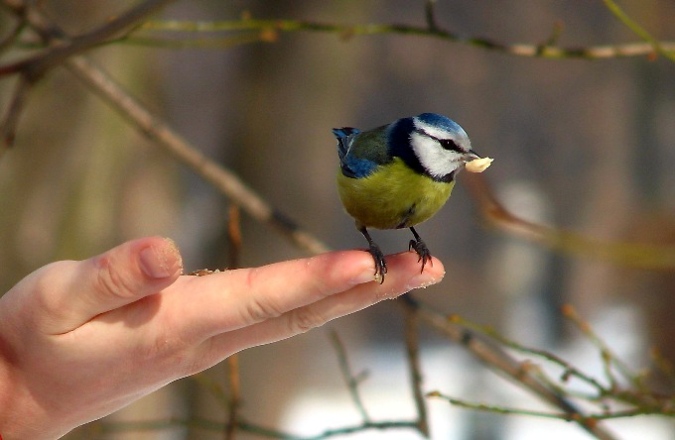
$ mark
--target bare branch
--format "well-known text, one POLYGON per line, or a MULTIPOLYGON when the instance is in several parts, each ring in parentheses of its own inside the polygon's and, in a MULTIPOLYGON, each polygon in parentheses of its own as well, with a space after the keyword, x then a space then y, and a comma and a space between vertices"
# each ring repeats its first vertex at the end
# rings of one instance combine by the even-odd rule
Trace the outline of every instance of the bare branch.
MULTIPOLYGON (((488 412, 505 415, 518 415, 531 416, 543 418, 548 418, 559 419, 567 421, 578 421, 578 415, 576 414, 571 415, 567 413, 557 413, 505 407, 501 406, 470 402, 448 396, 436 391, 434 391, 427 394, 427 397, 434 398, 440 398, 456 406, 468 409, 488 412)), ((586 417, 591 418, 591 416, 587 416, 586 417)))
POLYGON ((620 21, 643 40, 653 47, 654 52, 662 55, 668 58, 672 61, 675 61, 675 54, 673 51, 666 48, 645 29, 633 20, 621 9, 617 3, 612 0, 602 0, 610 12, 620 21))
POLYGON ((230 384, 230 395, 228 411, 228 422, 225 427, 225 433, 224 440, 235 440, 238 426, 239 424, 239 411, 241 404, 241 390, 239 362, 239 354, 235 354, 226 359, 228 379, 230 384))
POLYGON ((434 398, 440 398, 455 406, 477 411, 483 411, 497 414, 508 415, 517 415, 533 417, 556 419, 567 421, 572 421, 586 424, 591 426, 602 420, 606 420, 656 414, 660 414, 660 412, 639 409, 610 412, 595 413, 584 415, 584 419, 579 419, 579 415, 571 415, 564 413, 549 412, 484 404, 482 403, 468 402, 464 400, 451 397, 435 391, 427 394, 427 397, 434 398))
POLYGON ((597 396, 604 396, 610 391, 597 380, 577 368, 573 365, 556 355, 547 351, 524 346, 519 343, 504 336, 492 328, 477 325, 457 315, 451 315, 449 320, 470 330, 484 335, 496 341, 503 346, 524 354, 538 357, 551 363, 557 366, 563 370, 561 381, 566 382, 573 377, 579 380, 594 389, 597 396))
MULTIPOLYGON (((227 371, 227 375, 229 382, 230 395, 228 409, 228 422, 225 428, 224 440, 235 440, 237 432, 238 421, 240 416, 239 412, 241 405, 241 386, 239 362, 239 354, 237 353, 226 359, 227 371)), ((228 241, 230 246, 229 265, 230 269, 239 268, 239 264, 242 245, 242 237, 240 225, 240 210, 238 205, 232 204, 229 209, 228 236, 228 241)))
POLYGON ((362 418, 365 424, 371 422, 371 419, 360 395, 358 388, 363 376, 362 374, 357 376, 353 374, 344 345, 336 331, 331 331, 330 336, 332 344, 336 352, 338 359, 341 373, 349 391, 350 395, 362 418))
POLYGON ((493 225, 511 235, 520 237, 547 247, 557 252, 603 260, 624 266, 649 269, 668 270, 675 268, 675 247, 644 244, 640 243, 606 242, 569 231, 543 225, 524 220, 510 212, 500 203, 491 190, 482 174, 468 174, 463 177, 474 199, 478 201, 483 217, 493 225))
POLYGON ((67 68, 134 125, 175 157, 194 171, 257 220, 275 227, 299 247, 313 254, 326 252, 328 247, 312 235, 300 229, 298 225, 280 212, 275 210, 257 194, 240 180, 233 172, 223 167, 205 156, 185 140, 160 119, 154 116, 100 69, 81 56, 66 61, 67 68))
POLYGON ((430 434, 426 402, 424 398, 424 393, 422 389, 422 380, 423 380, 419 358, 419 342, 418 337, 419 319, 413 308, 409 307, 405 307, 405 339, 408 368, 410 374, 413 397, 417 413, 418 427, 419 431, 424 437, 429 438, 430 434))
POLYGON ((436 0, 426 0, 425 5, 425 16, 427 25, 429 30, 433 32, 439 30, 436 20, 435 15, 435 10, 436 0))
MULTIPOLYGON (((365 432, 369 430, 416 429, 415 422, 399 421, 370 422, 356 425, 326 430, 316 435, 307 436, 297 435, 240 420, 238 428, 242 431, 266 438, 288 440, 323 440, 355 433, 365 432)), ((134 421, 128 422, 120 421, 112 423, 101 423, 96 426, 96 435, 130 432, 154 431, 176 427, 187 427, 205 430, 211 432, 223 432, 224 423, 200 418, 182 419, 171 418, 153 421, 134 421)))
POLYGON ((7 50, 13 46, 16 42, 19 36, 23 30, 26 26, 26 22, 20 17, 13 26, 4 39, 0 40, 0 55, 7 50))
POLYGON ((600 440, 613 440, 614 436, 596 423, 586 423, 586 415, 562 394, 553 389, 529 372, 528 363, 524 364, 515 359, 498 346, 487 341, 469 329, 455 323, 446 316, 429 309, 410 297, 407 301, 408 306, 414 308, 420 320, 439 331, 450 339, 462 345, 472 354, 491 368, 505 375, 515 381, 534 395, 563 411, 566 415, 566 419, 575 421, 584 429, 600 440))
POLYGON ((227 229, 228 233, 228 242, 230 246, 229 260, 228 267, 232 269, 240 267, 241 253, 242 245, 243 241, 241 231, 241 217, 239 205, 232 204, 229 209, 229 220, 227 229))
POLYGON ((25 107, 29 93, 32 89, 33 83, 29 81, 24 77, 20 77, 15 87, 12 97, 0 124, 0 135, 2 139, 0 146, 0 160, 5 151, 13 146, 19 119, 25 107))
MULTIPOLYGON (((122 31, 126 30, 142 21, 173 0, 147 0, 104 24, 100 27, 86 34, 76 37, 69 38, 59 29, 55 25, 45 26, 45 18, 37 12, 26 14, 26 20, 32 27, 50 47, 43 52, 14 63, 0 67, 0 76, 19 72, 31 81, 36 81, 48 70, 53 67, 62 64, 66 59, 106 43, 110 39, 118 36, 122 31)), ((30 10, 34 9, 31 4, 25 6, 30 10)))
MULTIPOLYGON (((263 35, 285 32, 317 32, 332 33, 345 37, 392 34, 428 37, 504 53, 512 56, 555 59, 604 59, 643 56, 652 56, 655 52, 653 43, 634 43, 580 47, 561 47, 556 45, 558 37, 544 44, 508 44, 484 37, 464 36, 439 27, 436 23, 433 8, 427 2, 427 25, 421 26, 377 23, 352 25, 285 19, 262 20, 246 18, 240 20, 205 22, 188 22, 172 20, 166 21, 150 21, 141 26, 139 30, 158 30, 180 32, 257 32, 263 35)), ((660 52, 669 58, 675 57, 675 41, 659 42, 660 52)), ((242 43, 257 41, 275 41, 277 40, 263 37, 242 39, 242 43)), ((206 43, 205 47, 218 46, 212 43, 220 39, 196 39, 206 43)), ((135 44, 137 36, 131 35, 123 41, 129 44, 135 44)), ((191 46, 200 46, 197 42, 191 46)), ((140 39, 139 43, 148 41, 140 39)))
POLYGON ((569 304, 563 307, 563 313, 565 317, 577 327, 592 344, 596 346, 601 355, 607 378, 613 386, 617 386, 617 381, 612 372, 614 366, 622 375, 624 379, 629 380, 635 385, 639 385, 633 381, 635 375, 631 372, 629 367, 619 359, 598 335, 594 331, 588 323, 584 321, 573 306, 569 304))

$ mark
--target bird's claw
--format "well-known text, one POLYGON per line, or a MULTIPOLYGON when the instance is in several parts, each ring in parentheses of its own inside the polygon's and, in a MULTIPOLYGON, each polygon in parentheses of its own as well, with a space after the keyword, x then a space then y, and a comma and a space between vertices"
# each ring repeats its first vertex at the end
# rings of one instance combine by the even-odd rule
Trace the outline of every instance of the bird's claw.
POLYGON ((379 247, 375 246, 370 246, 368 251, 373 258, 375 266, 375 270, 374 274, 375 280, 382 284, 384 281, 385 275, 387 272, 387 267, 385 259, 383 254, 379 247))
POLYGON ((409 245, 409 251, 414 249, 418 256, 418 262, 422 262, 421 272, 423 272, 426 264, 428 262, 433 265, 432 261, 432 257, 430 252, 425 243, 421 240, 410 240, 409 245))

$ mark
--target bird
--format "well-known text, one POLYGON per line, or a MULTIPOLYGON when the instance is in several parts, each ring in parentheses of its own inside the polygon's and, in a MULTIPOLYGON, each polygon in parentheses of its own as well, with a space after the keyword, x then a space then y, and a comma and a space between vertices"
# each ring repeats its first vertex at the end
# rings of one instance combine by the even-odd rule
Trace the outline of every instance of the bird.
POLYGON ((355 226, 368 242, 368 251, 373 258, 375 266, 374 279, 383 283, 387 268, 386 260, 380 248, 368 233, 369 228, 386 230, 409 228, 414 238, 410 240, 408 250, 416 250, 422 273, 427 262, 432 262, 429 249, 414 227, 427 220, 440 210, 451 195, 457 173, 463 169, 467 163, 480 159, 481 163, 487 162, 481 169, 487 168, 492 159, 480 157, 473 149, 468 135, 462 127, 450 118, 436 113, 423 113, 418 115, 399 119, 387 125, 364 131, 351 127, 333 128, 333 133, 337 140, 337 151, 339 159, 339 169, 337 175, 337 186, 340 199, 346 211, 355 221, 355 226))

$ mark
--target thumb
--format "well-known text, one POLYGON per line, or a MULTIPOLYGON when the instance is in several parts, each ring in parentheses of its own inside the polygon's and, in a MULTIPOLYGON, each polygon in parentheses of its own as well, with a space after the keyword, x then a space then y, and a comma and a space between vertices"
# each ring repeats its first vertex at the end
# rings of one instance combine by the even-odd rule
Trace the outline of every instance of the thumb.
POLYGON ((43 316, 44 320, 40 326, 48 334, 65 333, 78 327, 97 315, 123 306, 155 293, 173 284, 182 272, 182 261, 179 251, 172 240, 159 237, 149 237, 127 242, 91 259, 80 261, 64 261, 53 263, 34 273, 30 277, 35 277, 38 305, 42 310, 34 316, 43 316))

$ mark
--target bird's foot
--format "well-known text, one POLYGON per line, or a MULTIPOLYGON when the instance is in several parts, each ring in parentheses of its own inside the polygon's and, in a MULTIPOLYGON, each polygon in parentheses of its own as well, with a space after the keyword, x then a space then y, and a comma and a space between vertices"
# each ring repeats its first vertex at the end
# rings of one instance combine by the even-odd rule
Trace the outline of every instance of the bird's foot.
POLYGON ((387 272, 387 267, 385 259, 383 254, 379 247, 373 244, 369 247, 368 251, 373 258, 375 266, 375 270, 374 274, 375 280, 382 284, 384 281, 385 275, 387 272))
POLYGON ((410 240, 409 245, 409 250, 414 249, 418 256, 418 262, 421 261, 422 263, 421 271, 422 273, 427 262, 433 265, 432 261, 432 257, 430 252, 426 245, 420 238, 416 240, 410 240))

